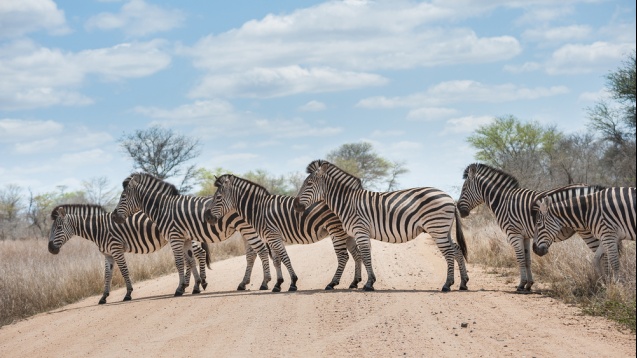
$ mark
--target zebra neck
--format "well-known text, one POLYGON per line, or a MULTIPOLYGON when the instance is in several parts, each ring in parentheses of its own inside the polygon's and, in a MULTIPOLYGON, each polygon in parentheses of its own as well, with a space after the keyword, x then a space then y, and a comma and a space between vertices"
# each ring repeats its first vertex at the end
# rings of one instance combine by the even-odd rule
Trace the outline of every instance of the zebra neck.
POLYGON ((347 217, 348 211, 352 209, 351 198, 355 193, 360 192, 367 193, 367 191, 363 189, 356 190, 344 184, 332 179, 327 181, 326 188, 323 200, 331 211, 340 217, 347 217))
POLYGON ((243 190, 238 192, 232 196, 235 202, 234 206, 238 214, 251 226, 256 229, 261 223, 268 206, 274 199, 274 195, 266 195, 255 191, 243 190))
POLYGON ((97 243, 99 240, 107 235, 109 230, 108 219, 111 214, 102 214, 100 215, 93 215, 85 217, 77 216, 75 218, 73 227, 75 235, 97 243))
POLYGON ((585 199, 584 200, 580 197, 569 198, 567 201, 558 203, 549 209, 551 213, 563 226, 569 227, 575 229, 586 229, 586 221, 587 207, 585 199))

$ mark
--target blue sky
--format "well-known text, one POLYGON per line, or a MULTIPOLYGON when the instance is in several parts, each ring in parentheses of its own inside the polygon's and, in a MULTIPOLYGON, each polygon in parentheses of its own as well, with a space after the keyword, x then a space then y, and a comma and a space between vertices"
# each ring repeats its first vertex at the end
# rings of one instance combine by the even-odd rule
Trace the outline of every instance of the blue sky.
POLYGON ((239 174, 259 168, 280 176, 304 170, 306 164, 344 143, 370 141, 378 153, 389 159, 404 161, 409 172, 400 178, 400 187, 435 186, 457 196, 463 169, 474 160, 474 152, 465 141, 474 129, 506 114, 555 126, 567 133, 586 130, 586 109, 604 96, 605 75, 618 67, 635 46, 635 1, 630 1, 470 0, 399 1, 208 1, 204 2, 7 0, 0 3, 0 188, 12 183, 36 192, 51 191, 60 185, 78 191, 83 180, 105 176, 116 186, 132 171, 132 164, 116 143, 122 135, 157 124, 200 139, 202 153, 193 163, 211 170, 219 166, 239 174))

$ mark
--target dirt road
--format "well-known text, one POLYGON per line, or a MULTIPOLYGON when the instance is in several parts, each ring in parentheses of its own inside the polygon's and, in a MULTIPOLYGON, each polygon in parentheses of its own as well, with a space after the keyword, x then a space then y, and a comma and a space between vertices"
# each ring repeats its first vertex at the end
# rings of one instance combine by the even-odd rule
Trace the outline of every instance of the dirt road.
POLYGON ((135 284, 132 302, 121 303, 124 290, 112 291, 109 304, 97 306, 98 296, 0 328, 0 357, 225 357, 235 356, 292 357, 334 356, 425 357, 438 356, 461 357, 583 357, 635 357, 635 334, 618 331, 614 324, 602 318, 583 316, 578 309, 539 294, 517 295, 512 293, 514 284, 506 284, 503 279, 470 265, 470 292, 438 292, 445 278, 445 263, 440 253, 430 240, 423 237, 406 244, 389 244, 373 241, 373 257, 377 278, 374 293, 346 289, 353 276, 353 262, 349 262, 339 290, 323 291, 337 264, 329 239, 312 245, 287 247, 299 278, 299 292, 274 294, 257 290, 262 276, 259 269, 253 273, 251 291, 240 292, 234 291, 243 273, 245 261, 240 257, 215 263, 209 272, 210 284, 204 294, 172 298, 177 276, 173 275, 135 284))

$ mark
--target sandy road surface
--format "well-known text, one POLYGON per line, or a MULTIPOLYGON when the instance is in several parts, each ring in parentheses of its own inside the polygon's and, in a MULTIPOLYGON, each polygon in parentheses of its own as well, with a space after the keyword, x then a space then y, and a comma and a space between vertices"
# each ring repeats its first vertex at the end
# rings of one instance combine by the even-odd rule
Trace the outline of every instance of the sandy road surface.
POLYGON ((370 293, 345 289, 353 277, 353 262, 349 262, 339 290, 323 291, 335 269, 336 259, 329 240, 311 245, 287 247, 299 278, 297 293, 275 293, 256 291, 262 276, 259 269, 253 273, 251 291, 241 292, 234 291, 244 271, 244 259, 240 257, 216 263, 209 273, 210 284, 206 293, 175 298, 171 295, 176 285, 176 274, 136 284, 132 302, 121 303, 125 291, 120 289, 111 293, 109 305, 97 306, 98 296, 0 328, 0 357, 116 357, 120 356, 151 357, 192 357, 261 356, 265 357, 362 356, 399 357, 407 356, 494 357, 506 356, 527 357, 635 356, 635 334, 618 331, 612 323, 602 318, 582 316, 577 309, 538 294, 518 295, 512 293, 513 284, 506 284, 503 278, 484 273, 479 267, 470 266, 469 292, 454 291, 444 294, 439 292, 445 276, 445 264, 440 253, 430 240, 423 237, 406 244, 389 244, 373 241, 373 258, 377 276, 376 291, 370 293), (469 323, 467 328, 460 328, 463 322, 469 323))

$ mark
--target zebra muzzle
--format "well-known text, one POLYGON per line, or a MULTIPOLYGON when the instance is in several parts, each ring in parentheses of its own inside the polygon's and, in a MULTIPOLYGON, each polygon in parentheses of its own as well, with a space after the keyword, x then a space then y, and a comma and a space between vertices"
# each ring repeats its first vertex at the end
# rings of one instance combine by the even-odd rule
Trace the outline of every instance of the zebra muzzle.
POLYGON ((298 198, 299 197, 295 198, 293 202, 293 206, 294 210, 300 213, 304 212, 306 208, 303 204, 301 204, 298 198))
POLYGON ((218 220, 218 218, 213 215, 210 210, 206 210, 204 214, 204 219, 208 224, 213 225, 213 226, 217 224, 218 220))
POLYGON ((122 216, 118 213, 117 212, 113 212, 112 218, 115 223, 118 224, 123 224, 125 221, 124 217, 122 216))
POLYGON ((537 255, 539 256, 543 256, 548 253, 548 247, 545 245, 536 245, 536 243, 533 243, 533 252, 537 255))
POLYGON ((58 254, 60 250, 60 248, 56 246, 53 242, 54 241, 49 241, 48 246, 48 251, 52 254, 58 254))

